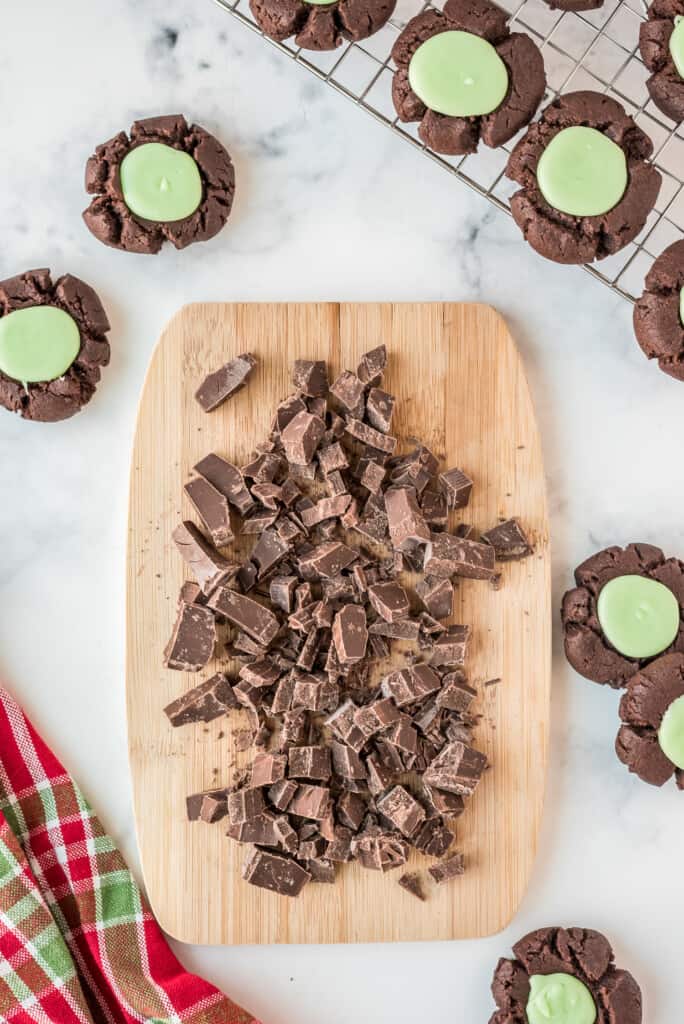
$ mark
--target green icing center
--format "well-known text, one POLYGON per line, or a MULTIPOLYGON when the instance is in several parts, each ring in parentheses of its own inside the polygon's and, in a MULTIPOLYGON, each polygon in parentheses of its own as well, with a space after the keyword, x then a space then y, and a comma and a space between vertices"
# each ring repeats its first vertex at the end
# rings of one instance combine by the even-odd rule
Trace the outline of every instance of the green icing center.
POLYGON ((136 216, 153 222, 166 223, 184 219, 192 215, 201 204, 203 195, 202 181, 196 161, 187 153, 164 144, 148 143, 134 149, 121 161, 120 178, 123 196, 127 206, 136 216))
POLYGON ((658 738, 660 746, 667 758, 679 769, 684 769, 684 696, 680 696, 673 701, 664 714, 658 733, 658 738))
POLYGON ((429 109, 447 116, 466 117, 489 114, 500 106, 508 91, 509 81, 506 66, 493 46, 479 36, 463 31, 446 31, 433 36, 420 45, 412 57, 409 67, 409 82, 412 90, 429 109))
POLYGON ((624 575, 609 581, 601 590, 597 604, 597 613, 602 630, 611 644, 624 656, 637 659, 650 658, 660 653, 670 646, 676 637, 680 626, 679 604, 671 590, 658 581, 637 575, 624 575))
POLYGON ((679 75, 684 78, 684 19, 680 14, 674 17, 674 28, 671 34, 669 42, 669 51, 679 75))
POLYGON ((594 1024, 597 1014, 595 1002, 588 988, 574 976, 562 973, 546 975, 531 975, 530 980, 530 994, 526 1009, 528 1024, 594 1024))
POLYGON ((537 167, 537 181, 543 197, 556 210, 574 216, 596 216, 606 213, 618 204, 624 195, 628 181, 627 165, 624 151, 603 133, 585 126, 573 126, 561 130, 550 142, 542 154, 537 167))
POLYGON ((13 379, 26 384, 52 381, 63 376, 77 357, 81 346, 80 331, 74 319, 58 307, 43 305, 15 311, 0 319, 0 372, 13 379))

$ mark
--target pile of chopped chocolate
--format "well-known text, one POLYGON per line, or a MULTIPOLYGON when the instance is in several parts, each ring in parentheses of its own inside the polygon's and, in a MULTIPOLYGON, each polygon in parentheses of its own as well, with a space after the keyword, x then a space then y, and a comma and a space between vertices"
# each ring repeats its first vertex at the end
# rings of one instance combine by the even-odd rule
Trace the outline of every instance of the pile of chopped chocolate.
MULTIPOLYGON (((524 557, 533 550, 517 520, 499 524, 476 540, 471 527, 462 524, 448 533, 449 512, 467 506, 473 483, 459 467, 440 471, 439 459, 421 443, 402 455, 391 432, 395 398, 381 388, 388 355, 383 345, 364 355, 355 373, 346 370, 330 385, 325 362, 297 360, 293 373, 294 392, 277 407, 269 437, 241 469, 214 453, 201 460, 185 489, 207 533, 187 520, 174 531, 174 541, 196 580, 182 586, 174 631, 164 654, 167 668, 199 672, 215 655, 221 630, 222 656, 243 663, 236 678, 220 671, 164 709, 173 726, 209 721, 243 708, 251 721, 247 742, 257 751, 247 775, 234 785, 189 796, 186 810, 191 821, 227 822, 229 838, 252 846, 242 874, 248 882, 284 895, 297 896, 308 882, 334 882, 337 864, 353 860, 370 869, 385 871, 405 865, 412 848, 431 858, 445 858, 456 839, 451 826, 488 767, 485 756, 472 746, 474 692, 464 674, 471 626, 442 623, 452 615, 455 578, 499 582, 495 561, 524 557), (239 562, 218 552, 238 535, 255 537, 249 557, 239 562)), ((463 857, 453 852, 429 871, 438 885, 463 873, 463 857)), ((226 381, 241 383, 256 361, 247 353, 221 371, 226 381)), ((424 899, 421 878, 411 872, 400 879, 404 890, 424 899)))

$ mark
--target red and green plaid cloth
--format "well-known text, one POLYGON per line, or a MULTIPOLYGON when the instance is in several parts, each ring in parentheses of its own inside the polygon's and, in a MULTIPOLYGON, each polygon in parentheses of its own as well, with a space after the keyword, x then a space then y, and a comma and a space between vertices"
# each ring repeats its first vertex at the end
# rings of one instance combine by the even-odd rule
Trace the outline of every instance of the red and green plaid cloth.
POLYGON ((0 1021, 10 1024, 183 1024, 258 1024, 255 1019, 202 979, 185 972, 169 948, 143 896, 114 842, 107 834, 73 780, 33 728, 14 700, 0 687, 0 1021))

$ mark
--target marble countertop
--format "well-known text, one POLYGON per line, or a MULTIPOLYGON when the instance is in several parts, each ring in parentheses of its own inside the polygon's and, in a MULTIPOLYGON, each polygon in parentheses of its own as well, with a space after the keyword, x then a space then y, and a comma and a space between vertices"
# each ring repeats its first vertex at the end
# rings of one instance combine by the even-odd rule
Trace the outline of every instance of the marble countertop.
MULTIPOLYGON (((546 264, 524 246, 510 221, 205 0, 32 0, 3 9, 0 57, 4 141, 0 155, 1 278, 37 265, 82 275, 98 290, 112 319, 112 363, 90 408, 70 422, 45 427, 2 415, 0 429, 2 559, 0 563, 0 672, 79 781, 138 871, 126 748, 123 609, 128 461, 138 396, 152 347, 164 323, 182 303, 193 300, 473 300, 490 302, 505 315, 524 354, 542 428, 552 515, 556 606, 574 565, 600 546, 637 540, 656 542, 670 553, 684 553, 683 387, 649 366, 632 339, 630 307, 582 271, 546 264), (180 110, 204 124, 226 143, 236 160, 239 192, 230 226, 210 244, 151 258, 124 255, 97 245, 81 223, 83 165, 92 148, 138 117, 180 110)), ((495 962, 525 930, 565 922, 602 929, 614 940, 619 959, 642 983, 649 1024, 669 1024, 681 1016, 682 797, 672 785, 657 791, 634 780, 613 756, 619 695, 581 680, 566 667, 556 634, 548 795, 538 860, 528 894, 514 923, 498 937, 475 942, 363 947, 177 948, 184 962, 220 985, 269 1024, 332 1024, 485 1021, 492 1009, 488 986, 495 962)))

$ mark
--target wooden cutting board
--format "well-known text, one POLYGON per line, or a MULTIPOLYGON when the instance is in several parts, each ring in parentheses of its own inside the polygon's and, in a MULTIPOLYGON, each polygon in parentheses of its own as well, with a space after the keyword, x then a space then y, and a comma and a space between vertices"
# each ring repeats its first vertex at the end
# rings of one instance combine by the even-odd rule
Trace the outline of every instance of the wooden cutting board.
MULTIPOLYGON (((186 942, 219 944, 356 942, 469 938, 493 934, 509 923, 525 892, 534 859, 544 794, 549 714, 550 650, 550 571, 545 483, 539 435, 521 360, 502 318, 488 306, 455 304, 331 304, 193 305, 182 310, 165 330, 151 364, 142 396, 132 464, 128 558, 127 687, 130 757, 139 843, 147 889, 155 912, 166 932, 186 942), (461 518, 485 530, 502 517, 518 515, 535 540, 535 556, 503 567, 503 588, 496 591, 483 582, 463 581, 456 591, 455 621, 473 625, 474 639, 468 674, 478 690, 481 719, 476 742, 493 765, 457 825, 458 847, 466 854, 467 874, 439 890, 432 886, 424 905, 397 886, 397 873, 384 875, 345 864, 335 886, 310 884, 296 901, 245 884, 239 875, 246 849, 225 838, 223 826, 186 822, 184 806, 186 794, 230 782, 235 754, 230 720, 172 729, 161 708, 208 675, 183 674, 162 668, 162 652, 171 631, 184 566, 171 541, 172 528, 193 513, 182 489, 193 465, 211 450, 244 465, 255 443, 266 437, 275 405, 290 392, 289 368, 296 357, 327 359, 333 371, 356 367, 361 353, 385 341, 391 357, 385 386, 399 398, 395 429, 400 438, 419 437, 449 464, 463 467, 475 480, 472 502, 461 518), (253 351, 260 363, 247 388, 213 414, 204 414, 192 397, 203 376, 242 351, 253 351)), ((416 868, 429 862, 415 854, 416 868)))

